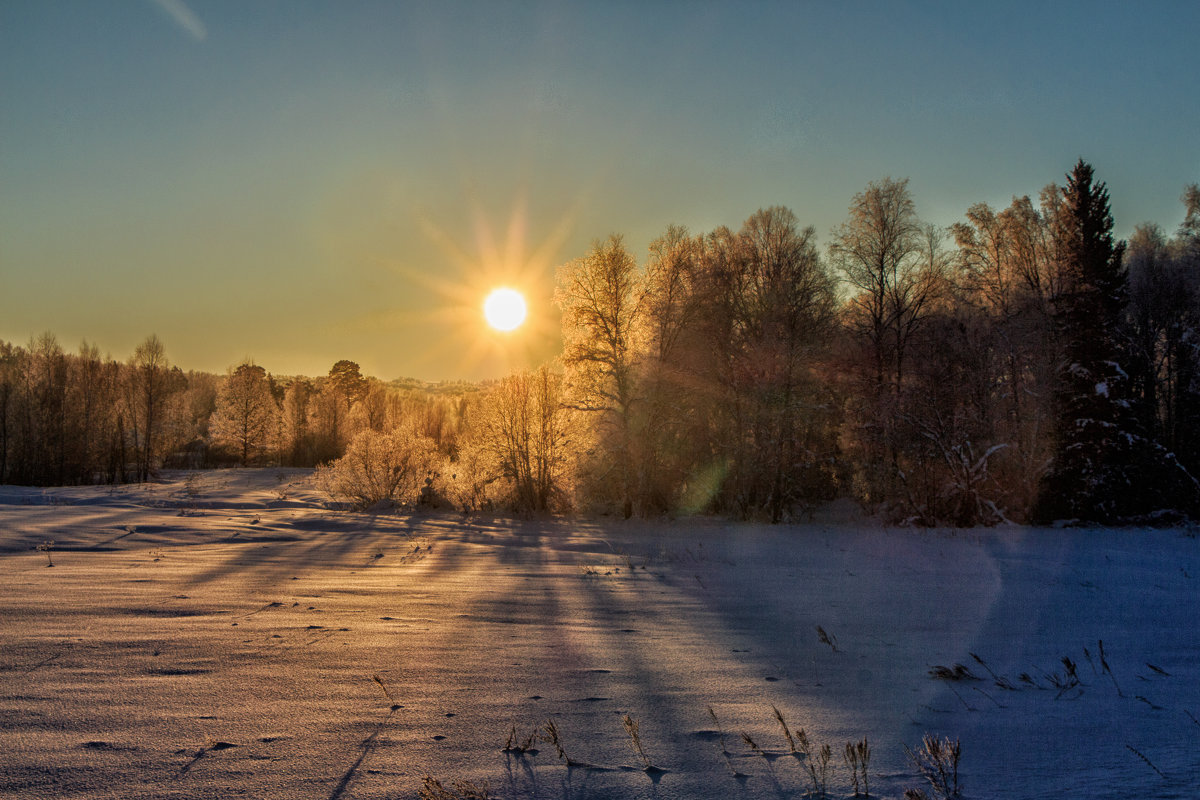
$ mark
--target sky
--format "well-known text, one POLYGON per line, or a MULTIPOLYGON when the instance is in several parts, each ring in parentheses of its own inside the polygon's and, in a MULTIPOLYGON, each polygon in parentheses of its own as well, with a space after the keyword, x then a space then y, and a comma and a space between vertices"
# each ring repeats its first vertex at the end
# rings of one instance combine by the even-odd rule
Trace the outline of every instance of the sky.
POLYGON ((723 2, 311 2, 292 0, 0 0, 0 340, 21 344, 48 330, 72 353, 84 339, 121 360, 153 332, 181 368, 221 372, 249 358, 276 375, 323 375, 337 359, 352 359, 369 375, 444 380, 493 378, 552 359, 561 345, 552 294, 556 267, 584 255, 593 241, 618 232, 641 262, 651 241, 674 223, 698 233, 740 224, 758 208, 784 204, 826 244, 856 193, 883 177, 906 178, 921 218, 951 225, 976 201, 998 207, 1059 181, 1082 156, 1109 187, 1118 237, 1151 220, 1171 234, 1183 219, 1182 190, 1200 179, 1200 83, 1195 80, 1199 3, 723 2), (500 284, 527 294, 531 320, 511 335, 487 330, 481 318, 484 295, 500 284))

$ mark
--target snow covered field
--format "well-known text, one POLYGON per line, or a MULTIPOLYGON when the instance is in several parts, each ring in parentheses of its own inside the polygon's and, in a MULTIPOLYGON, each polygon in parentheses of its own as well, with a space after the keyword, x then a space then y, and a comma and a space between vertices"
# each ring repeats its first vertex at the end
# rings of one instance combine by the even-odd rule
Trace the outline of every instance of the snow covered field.
POLYGON ((869 739, 871 796, 899 798, 909 786, 930 790, 904 753, 927 733, 961 739, 961 784, 966 798, 1196 798, 1200 791, 1200 540, 1186 531, 1001 529, 963 532, 886 529, 840 512, 804 525, 770 527, 691 519, 662 524, 468 519, 452 514, 353 514, 327 510, 302 471, 268 469, 175 474, 154 485, 41 490, 0 486, 0 796, 22 798, 412 798, 426 777, 487 783, 496 798, 801 798, 814 788, 804 759, 793 755, 772 706, 816 745, 833 746, 826 789, 832 798, 853 794, 844 743, 869 739), (534 753, 501 752, 513 726, 521 739, 553 719, 571 767, 545 741, 534 753), (647 773, 622 724, 624 714, 637 721, 645 756, 663 772, 647 773), (939 666, 956 680, 930 675, 939 666))

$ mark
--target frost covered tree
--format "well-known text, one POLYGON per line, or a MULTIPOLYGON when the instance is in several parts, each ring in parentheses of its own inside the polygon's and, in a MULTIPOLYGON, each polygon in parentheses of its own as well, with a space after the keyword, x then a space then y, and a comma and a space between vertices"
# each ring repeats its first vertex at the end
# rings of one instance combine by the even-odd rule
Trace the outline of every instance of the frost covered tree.
POLYGON ((543 366, 533 372, 512 374, 504 378, 489 391, 475 415, 470 433, 460 453, 458 469, 465 474, 459 485, 470 489, 460 492, 459 502, 474 508, 486 494, 485 487, 499 482, 508 488, 508 496, 502 499, 518 511, 543 511, 559 506, 566 495, 566 469, 568 461, 568 417, 562 403, 562 377, 543 366))
POLYGON ((563 357, 571 406, 594 417, 598 441, 597 455, 608 462, 603 471, 614 474, 614 492, 626 518, 633 515, 637 481, 637 444, 632 428, 636 391, 635 361, 636 345, 634 339, 642 312, 641 276, 636 261, 617 234, 601 242, 595 242, 588 254, 560 268, 555 299, 562 311, 563 357))
POLYGON ((233 448, 237 452, 241 466, 246 466, 257 456, 274 450, 277 443, 280 424, 280 412, 272 392, 269 379, 264 368, 247 362, 233 370, 218 393, 215 411, 210 422, 210 434, 216 442, 233 448))
POLYGON ((101 358, 98 349, 84 342, 78 355, 66 354, 49 331, 31 340, 27 349, 0 342, 0 483, 55 485, 124 479, 124 449, 128 442, 116 423, 121 413, 127 413, 120 394, 123 365, 101 358))
POLYGON ((1094 182, 1093 168, 1080 159, 1061 191, 1061 203, 1052 222, 1061 284, 1054 301, 1054 315, 1061 336, 1063 357, 1054 391, 1058 425, 1053 461, 1044 479, 1035 515, 1043 520, 1071 518, 1100 522, 1118 522, 1166 509, 1191 509, 1195 504, 1197 483, 1181 468, 1175 458, 1143 435, 1132 408, 1128 350, 1123 339, 1123 317, 1128 301, 1128 282, 1123 260, 1125 242, 1114 242, 1108 192, 1104 184, 1094 182))
POLYGON ((1183 275, 1188 307, 1177 324, 1178 335, 1172 341, 1174 352, 1168 363, 1176 369, 1167 372, 1165 397, 1169 405, 1164 415, 1164 443, 1175 452, 1185 466, 1195 475, 1200 471, 1200 185, 1190 184, 1182 197, 1186 210, 1185 219, 1171 248, 1174 273, 1183 275))

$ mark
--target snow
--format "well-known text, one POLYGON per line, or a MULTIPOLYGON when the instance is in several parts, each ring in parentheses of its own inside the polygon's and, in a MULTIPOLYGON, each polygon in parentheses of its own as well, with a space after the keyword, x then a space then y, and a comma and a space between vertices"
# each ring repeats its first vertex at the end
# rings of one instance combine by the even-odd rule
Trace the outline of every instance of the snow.
POLYGON ((967 798, 1191 798, 1200 793, 1200 543, 1189 531, 1002 528, 972 531, 893 529, 861 517, 845 502, 820 510, 808 525, 760 526, 701 519, 640 523, 465 518, 456 514, 353 514, 328 510, 305 472, 267 469, 172 475, 147 487, 0 490, 0 796, 27 798, 414 798, 424 776, 489 784, 493 796, 560 798, 768 798, 804 796, 812 786, 773 716, 772 705, 816 743, 834 746, 829 796, 850 797, 850 775, 840 756, 844 743, 869 738, 871 795, 896 798, 922 783, 904 753, 927 733, 961 739, 963 792, 967 798), (568 756, 589 766, 565 766, 547 743, 535 754, 501 753, 511 725, 521 734, 553 718, 568 756), (647 775, 621 724, 626 713, 638 722, 646 756, 664 773, 647 775), (931 678, 932 667, 960 665, 978 679, 931 678), (1075 665, 1080 684, 1061 692, 1051 681, 1065 678, 1064 656, 1075 665), (707 710, 717 713, 729 759, 707 710), (765 751, 757 754, 740 738, 743 730, 765 751))

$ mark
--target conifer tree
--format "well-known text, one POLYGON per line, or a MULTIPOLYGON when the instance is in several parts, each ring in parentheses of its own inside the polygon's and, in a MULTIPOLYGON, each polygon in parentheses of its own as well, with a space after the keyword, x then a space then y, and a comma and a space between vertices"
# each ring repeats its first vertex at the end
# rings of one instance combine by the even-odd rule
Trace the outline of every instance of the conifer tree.
POLYGON ((1035 516, 1044 521, 1069 518, 1108 523, 1126 521, 1164 509, 1187 510, 1195 505, 1196 483, 1168 453, 1141 432, 1131 406, 1130 379, 1122 365, 1127 359, 1122 333, 1123 314, 1128 296, 1127 277, 1123 264, 1124 242, 1114 242, 1108 192, 1103 183, 1094 183, 1092 167, 1081 159, 1068 176, 1054 224, 1061 288, 1054 300, 1054 313, 1063 350, 1055 393, 1058 427, 1054 459, 1045 477, 1035 516))

